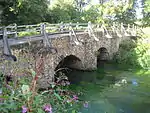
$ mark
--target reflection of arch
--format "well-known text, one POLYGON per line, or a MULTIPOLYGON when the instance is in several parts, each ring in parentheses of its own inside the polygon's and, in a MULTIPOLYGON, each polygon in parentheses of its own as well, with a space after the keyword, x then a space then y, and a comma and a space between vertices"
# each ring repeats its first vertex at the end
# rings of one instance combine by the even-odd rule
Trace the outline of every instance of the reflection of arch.
POLYGON ((109 53, 107 49, 103 47, 98 50, 97 59, 97 67, 103 66, 104 62, 108 61, 109 59, 109 53))
POLYGON ((55 81, 59 79, 56 79, 56 78, 60 77, 65 73, 66 76, 68 77, 69 81, 73 83, 74 80, 75 82, 75 79, 79 78, 80 81, 80 77, 78 76, 79 77, 75 76, 71 76, 70 74, 66 74, 69 72, 68 69, 80 69, 78 70, 82 69, 82 64, 81 60, 77 57, 73 55, 68 55, 70 56, 67 56, 61 60, 55 69, 56 75, 55 76, 55 81))

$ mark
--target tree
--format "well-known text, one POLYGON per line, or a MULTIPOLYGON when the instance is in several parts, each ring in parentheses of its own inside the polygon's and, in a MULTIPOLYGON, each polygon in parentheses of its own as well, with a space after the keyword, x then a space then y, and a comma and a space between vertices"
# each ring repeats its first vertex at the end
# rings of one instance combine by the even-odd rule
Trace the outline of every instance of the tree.
POLYGON ((106 9, 108 9, 110 13, 108 14, 110 14, 112 18, 111 17, 112 21, 113 21, 125 23, 127 24, 134 23, 136 19, 135 10, 133 7, 134 6, 133 4, 134 0, 124 0, 126 1, 113 2, 113 6, 111 4, 111 1, 110 3, 110 7, 111 5, 112 7, 108 8, 106 9))
POLYGON ((57 4, 55 4, 50 10, 49 8, 49 12, 46 17, 46 20, 51 23, 55 23, 66 22, 78 22, 80 19, 80 13, 75 6, 72 5, 74 4, 67 4, 61 3, 63 4, 59 3, 57 4))
POLYGON ((84 0, 75 0, 75 4, 77 8, 79 11, 79 12, 83 12, 83 8, 91 1, 89 0, 87 2, 84 0))
POLYGON ((19 22, 19 23, 24 24, 28 24, 37 23, 41 22, 45 20, 45 18, 44 18, 47 11, 47 1, 45 0, 27 0, 23 2, 22 2, 21 6, 19 8, 17 17, 19 22))
POLYGON ((2 23, 5 24, 17 23, 18 24, 29 24, 38 23, 45 20, 44 17, 46 13, 47 9, 47 0, 16 0, 12 0, 12 2, 9 1, 7 4, 5 1, 4 5, 8 6, 5 8, 4 9, 2 15, 2 23))
POLYGON ((99 3, 102 4, 104 3, 104 0, 99 0, 99 3))
POLYGON ((91 21, 92 23, 96 23, 98 19, 101 15, 100 14, 97 6, 93 6, 91 7, 87 10, 83 12, 81 18, 84 22, 88 22, 91 21))
POLYGON ((150 26, 150 1, 149 0, 145 0, 144 5, 144 14, 143 21, 142 21, 144 26, 150 26))
MULTIPOLYGON (((16 0, 1 0, 0 3, 0 13, 1 11, 0 15, 0 19, 3 23, 6 17, 7 18, 9 19, 9 17, 12 19, 12 18, 15 19, 14 16, 14 14, 11 14, 10 11, 11 9, 9 8, 15 7, 17 2, 16 0), (9 15, 9 16, 8 16, 8 15, 9 15)), ((8 22, 9 24, 9 20, 7 20, 8 22)))

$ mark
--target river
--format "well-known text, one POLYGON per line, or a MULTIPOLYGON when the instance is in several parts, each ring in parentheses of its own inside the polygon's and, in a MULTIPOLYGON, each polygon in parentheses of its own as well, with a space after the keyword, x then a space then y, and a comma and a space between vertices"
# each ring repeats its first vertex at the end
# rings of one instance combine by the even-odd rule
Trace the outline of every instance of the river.
POLYGON ((69 74, 74 77, 74 81, 70 87, 73 90, 78 93, 83 93, 83 95, 78 97, 82 100, 87 101, 88 105, 87 107, 81 107, 80 112, 81 113, 150 113, 150 71, 148 70, 132 69, 121 69, 115 66, 109 65, 110 66, 106 65, 104 69, 99 69, 95 71, 91 72, 73 71, 69 74))

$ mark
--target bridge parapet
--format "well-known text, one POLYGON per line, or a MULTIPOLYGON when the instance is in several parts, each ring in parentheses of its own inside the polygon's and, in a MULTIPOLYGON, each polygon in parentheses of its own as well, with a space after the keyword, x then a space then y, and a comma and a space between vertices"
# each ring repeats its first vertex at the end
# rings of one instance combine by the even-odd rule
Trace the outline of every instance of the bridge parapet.
POLYGON ((15 45, 27 43, 31 44, 32 42, 37 41, 43 41, 45 47, 47 47, 52 48, 51 39, 65 36, 69 36, 72 44, 80 45, 84 43, 83 40, 84 39, 79 40, 77 34, 81 33, 84 34, 88 33, 89 37, 91 37, 91 39, 89 40, 88 38, 88 42, 94 40, 98 42, 101 40, 104 44, 106 44, 108 39, 118 38, 119 42, 125 39, 125 37, 136 36, 137 29, 136 26, 132 25, 133 26, 129 25, 119 24, 114 23, 111 25, 97 24, 93 24, 90 22, 88 23, 66 23, 54 24, 44 23, 33 25, 24 25, 18 26, 15 24, 4 27, 0 27, 0 36, 1 40, 3 37, 3 41, 0 41, 0 47, 4 47, 3 53, 8 56, 12 56, 11 51, 9 46, 11 45, 15 45))
MULTIPOLYGON (((69 32, 72 28, 75 31, 85 31, 90 30, 97 31, 101 31, 106 35, 111 35, 120 33, 122 35, 132 35, 136 36, 137 27, 134 25, 126 25, 122 23, 120 24, 114 23, 110 25, 100 24, 93 24, 90 22, 88 23, 64 23, 54 24, 44 23, 32 25, 20 25, 14 24, 7 26, 0 27, 0 36, 4 35, 3 34, 3 28, 5 27, 7 31, 7 35, 14 35, 15 38, 19 38, 21 37, 28 36, 39 35, 43 33, 43 26, 44 24, 44 28, 45 32, 50 34, 57 33, 62 33, 69 32), (127 34, 128 33, 130 34, 127 34)), ((13 38, 13 36, 10 36, 10 38, 13 38)))
POLYGON ((87 39, 88 42, 90 42, 94 40, 98 42, 101 41, 101 45, 109 44, 112 42, 108 41, 107 43, 107 40, 115 38, 118 38, 118 43, 126 37, 132 36, 136 36, 136 32, 137 30, 136 26, 132 25, 127 25, 114 23, 111 25, 97 24, 93 24, 91 22, 87 23, 66 23, 54 24, 44 23, 33 25, 24 25, 18 26, 15 24, 4 27, 0 27, 0 36, 1 40, 3 37, 3 41, 0 41, 0 47, 4 47, 3 53, 8 56, 12 56, 10 48, 10 45, 17 45, 27 43, 31 44, 32 42, 39 41, 43 41, 45 47, 47 47, 52 48, 51 39, 61 37, 68 36, 71 38, 69 39, 72 44, 80 45, 84 43, 85 43, 86 40, 84 40, 83 42, 83 39, 79 40, 77 34, 87 34, 88 32, 89 37, 92 37, 89 39, 87 39))

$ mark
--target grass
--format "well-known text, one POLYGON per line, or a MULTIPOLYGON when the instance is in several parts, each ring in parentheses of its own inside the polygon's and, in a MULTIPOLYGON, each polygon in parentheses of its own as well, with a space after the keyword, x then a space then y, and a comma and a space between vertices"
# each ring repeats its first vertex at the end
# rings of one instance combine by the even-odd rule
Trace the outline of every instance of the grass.
POLYGON ((18 37, 23 37, 28 36, 39 35, 41 33, 37 32, 20 32, 18 35, 18 37))

